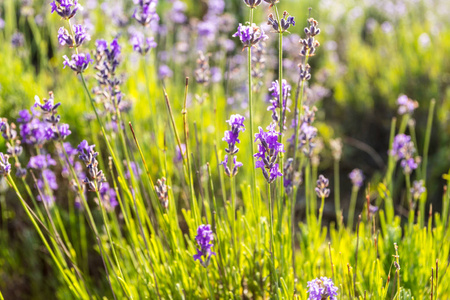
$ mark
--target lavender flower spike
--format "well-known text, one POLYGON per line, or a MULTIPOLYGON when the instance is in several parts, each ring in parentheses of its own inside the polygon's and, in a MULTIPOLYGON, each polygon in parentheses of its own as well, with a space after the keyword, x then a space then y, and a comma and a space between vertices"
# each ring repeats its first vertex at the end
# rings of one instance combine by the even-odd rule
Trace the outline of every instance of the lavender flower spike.
POLYGON ((68 20, 75 16, 77 12, 77 10, 81 8, 81 5, 79 5, 77 0, 55 0, 50 3, 51 9, 51 13, 55 12, 59 15, 64 19, 68 20))
POLYGON ((363 172, 359 169, 355 168, 357 169, 353 169, 351 173, 349 174, 349 178, 351 179, 353 186, 358 188, 358 189, 362 187, 364 181, 364 177, 363 172))
POLYGON ((295 21, 293 16, 289 16, 288 12, 284 10, 282 18, 281 17, 280 22, 275 18, 273 14, 269 14, 267 24, 272 26, 275 32, 282 33, 287 31, 291 25, 295 27, 295 21))
POLYGON ((413 100, 409 98, 405 95, 401 95, 397 100, 398 108, 398 114, 402 115, 407 114, 412 114, 414 111, 418 106, 418 102, 413 100))
POLYGON ((239 24, 237 31, 233 36, 234 37, 239 37, 240 40, 244 46, 244 48, 249 47, 251 47, 255 45, 261 41, 268 39, 268 37, 261 28, 260 28, 253 23, 249 26, 239 24))
POLYGON ((258 6, 262 3, 262 0, 243 0, 246 5, 250 8, 252 9, 257 7, 258 6))
POLYGON ((309 293, 308 300, 322 300, 326 299, 335 300, 337 299, 337 292, 338 288, 334 284, 330 278, 324 277, 320 277, 320 279, 318 278, 308 282, 307 285, 308 289, 307 293, 309 293))
POLYGON ((316 193, 319 198, 327 198, 330 194, 330 189, 328 188, 329 184, 329 180, 322 175, 320 175, 318 180, 317 181, 317 186, 315 189, 316 193))
POLYGON ((210 249, 214 246, 213 241, 213 233, 209 224, 207 225, 200 225, 197 230, 197 234, 195 238, 199 246, 199 249, 197 249, 197 254, 193 255, 194 260, 200 260, 201 265, 206 268, 209 264, 212 255, 216 255, 217 254, 210 249))
POLYGON ((81 53, 82 54, 73 54, 70 61, 67 56, 62 56, 65 60, 63 64, 64 64, 64 69, 67 65, 68 66, 73 70, 78 73, 81 73, 85 71, 93 60, 91 58, 89 53, 85 54, 81 53))
POLYGON ((0 176, 5 176, 5 177, 9 175, 11 170, 11 166, 9 162, 8 163, 9 156, 4 154, 0 152, 0 176))

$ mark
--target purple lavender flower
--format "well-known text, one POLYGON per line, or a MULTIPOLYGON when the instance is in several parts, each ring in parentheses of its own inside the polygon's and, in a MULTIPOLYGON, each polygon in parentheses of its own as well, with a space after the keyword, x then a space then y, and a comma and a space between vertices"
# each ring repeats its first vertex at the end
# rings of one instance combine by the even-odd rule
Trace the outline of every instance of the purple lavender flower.
POLYGON ((71 132, 69 129, 69 125, 67 124, 60 124, 58 127, 58 133, 54 139, 58 139, 59 137, 63 140, 72 133, 71 132))
POLYGON ((259 133, 255 133, 255 142, 259 140, 258 148, 258 152, 253 156, 257 158, 255 165, 256 168, 261 168, 264 176, 268 182, 268 183, 272 183, 277 177, 281 177, 283 175, 278 168, 278 164, 275 163, 280 152, 285 152, 283 144, 278 142, 279 132, 276 131, 276 123, 272 123, 266 128, 268 132, 264 132, 260 126, 259 129, 259 133), (269 170, 270 174, 265 170, 269 170))
MULTIPOLYGON (((269 100, 271 104, 266 110, 272 111, 272 118, 276 124, 279 120, 278 111, 280 107, 280 97, 279 84, 278 80, 272 82, 271 88, 269 88, 270 96, 273 97, 269 100)), ((282 103, 284 119, 283 124, 285 124, 286 120, 286 112, 291 110, 287 107, 288 103, 288 98, 290 97, 291 87, 284 78, 282 81, 282 103)), ((284 129, 288 129, 285 126, 284 129)))
POLYGON ((274 14, 269 14, 267 24, 272 26, 272 27, 275 31, 276 32, 282 33, 287 31, 291 25, 295 27, 295 21, 293 16, 289 16, 289 14, 285 10, 282 17, 278 23, 278 20, 272 15, 274 14))
POLYGON ((238 114, 234 114, 236 115, 231 115, 230 119, 226 121, 231 127, 231 130, 227 131, 225 131, 225 135, 223 139, 222 140, 228 143, 228 148, 225 149, 226 152, 232 155, 236 154, 239 150, 239 149, 240 148, 236 147, 236 143, 240 143, 239 137, 239 133, 245 131, 245 128, 244 123, 245 117, 242 116, 238 114))
POLYGON ((398 108, 398 114, 402 115, 407 114, 412 114, 414 111, 418 106, 418 102, 413 100, 409 98, 405 95, 401 95, 397 100, 398 108))
POLYGON ((420 181, 414 181, 413 184, 412 189, 411 187, 410 191, 412 195, 415 200, 418 200, 421 196, 426 190, 426 189, 424 186, 424 181, 422 180, 418 180, 420 181))
POLYGON ((173 76, 173 73, 171 69, 166 65, 161 65, 159 68, 158 73, 160 78, 164 79, 165 78, 169 78, 173 76))
POLYGON ((232 177, 236 176, 238 172, 238 169, 244 165, 242 163, 237 161, 237 157, 235 156, 233 156, 233 168, 232 172, 228 166, 228 155, 225 155, 224 161, 223 161, 219 164, 222 165, 224 167, 225 173, 227 176, 232 177))
POLYGON ((56 161, 52 158, 50 154, 45 155, 41 154, 41 155, 32 156, 29 161, 28 165, 27 166, 28 168, 32 168, 36 170, 43 170, 56 165, 56 161))
MULTIPOLYGON (((85 41, 89 41, 91 37, 90 36, 86 31, 86 30, 85 26, 81 25, 75 25, 73 26, 74 36, 74 41, 73 46, 78 47, 84 43, 85 41)), ((71 46, 70 43, 69 46, 71 46)))
POLYGON ((108 183, 109 182, 106 182, 102 183, 99 191, 101 198, 101 200, 104 206, 107 211, 113 211, 115 207, 119 204, 117 200, 117 196, 114 188, 111 188, 108 183))
POLYGON ((85 139, 78 145, 77 150, 79 155, 79 159, 83 161, 87 167, 88 173, 88 177, 86 177, 84 181, 89 191, 100 191, 101 187, 102 187, 102 183, 106 182, 106 178, 102 170, 99 170, 98 166, 98 162, 96 158, 98 156, 98 152, 95 152, 94 149, 95 145, 89 145, 85 139))
POLYGON ((170 187, 166 185, 166 181, 165 177, 161 177, 163 178, 157 180, 155 187, 155 190, 158 197, 163 208, 167 210, 169 205, 168 192, 168 191, 170 187))
POLYGON ((316 193, 319 198, 325 198, 329 197, 330 193, 330 189, 328 188, 329 184, 329 180, 325 177, 323 175, 319 175, 319 177, 317 181, 317 185, 315 189, 316 193))
POLYGON ((15 32, 11 37, 11 46, 14 48, 19 48, 23 47, 25 43, 25 39, 23 34, 20 32, 15 32))
POLYGON ((414 157, 414 154, 416 151, 414 144, 411 140, 410 136, 403 134, 398 134, 394 139, 392 146, 392 150, 390 151, 390 155, 394 156, 397 161, 401 159, 401 166, 405 174, 409 174, 418 167, 418 163, 420 162, 420 157, 414 157))
POLYGON ((187 10, 187 5, 183 2, 178 0, 174 0, 173 3, 171 11, 169 13, 169 17, 172 21, 173 22, 177 24, 181 24, 186 22, 187 18, 185 14, 186 8, 187 10))
POLYGON ((11 170, 11 164, 8 162, 9 156, 4 154, 0 152, 0 176, 5 176, 5 177, 9 175, 11 170))
POLYGON ((418 163, 415 159, 411 157, 411 158, 406 159, 402 159, 400 164, 406 174, 411 174, 412 171, 418 168, 418 163))
POLYGON ((307 285, 308 289, 307 293, 309 293, 308 300, 321 300, 325 299, 336 300, 337 298, 337 294, 338 288, 334 284, 330 278, 324 277, 320 277, 320 279, 318 278, 308 282, 307 285))
POLYGON ((144 26, 148 26, 152 21, 156 21, 155 22, 159 21, 159 17, 156 12, 156 9, 157 1, 153 0, 139 0, 134 2, 137 4, 137 8, 135 10, 133 14, 133 18, 137 20, 138 22, 144 26))
POLYGON ((85 71, 93 60, 91 58, 89 53, 85 54, 81 53, 82 54, 73 54, 70 61, 67 56, 63 56, 64 60, 64 69, 67 65, 68 66, 73 70, 78 73, 81 73, 85 71))
POLYGON ((306 39, 300 39, 300 43, 302 46, 300 53, 301 56, 312 56, 314 55, 316 50, 320 45, 320 44, 315 38, 316 35, 320 34, 320 30, 318 27, 318 22, 312 18, 308 18, 309 27, 304 27, 304 31, 306 35, 306 39))
POLYGON ((210 224, 206 225, 200 225, 197 230, 197 234, 195 238, 199 246, 199 249, 197 249, 197 254, 193 255, 194 260, 200 260, 200 262, 205 268, 209 265, 210 261, 212 255, 216 255, 216 253, 212 251, 212 247, 214 246, 213 241, 214 237, 210 224))
POLYGON ((262 0, 243 0, 246 5, 250 8, 252 9, 255 8, 261 4, 262 0))
POLYGON ((356 168, 352 170, 352 171, 349 175, 349 177, 351 180, 354 187, 358 188, 358 189, 362 187, 364 181, 364 177, 363 173, 360 169, 356 168))
POLYGON ((268 39, 268 35, 265 35, 264 31, 253 23, 250 27, 245 25, 239 24, 237 31, 233 36, 234 37, 239 37, 239 38, 244 46, 244 48, 249 47, 251 47, 255 45, 261 41, 268 39))
POLYGON ((39 189, 43 190, 45 186, 46 183, 51 190, 57 190, 58 188, 58 186, 56 176, 54 172, 48 169, 43 169, 45 170, 42 170, 41 178, 38 179, 37 182, 39 189))
POLYGON ((181 150, 177 145, 176 150, 176 155, 174 159, 177 162, 181 162, 183 160, 183 156, 185 155, 186 150, 186 146, 183 142, 180 146, 181 146, 181 150))
POLYGON ((51 9, 51 13, 55 12, 59 15, 64 19, 68 20, 75 16, 77 12, 77 10, 81 8, 81 5, 79 5, 77 0, 55 0, 50 3, 51 9))
POLYGON ((29 111, 30 110, 23 110, 19 111, 19 118, 17 118, 17 122, 22 123, 29 123, 31 121, 32 117, 32 116, 29 111))
POLYGON ((141 55, 145 55, 152 48, 156 48, 157 45, 153 37, 147 38, 145 38, 143 34, 137 31, 133 33, 131 37, 130 42, 133 48, 133 50, 141 54, 141 55))

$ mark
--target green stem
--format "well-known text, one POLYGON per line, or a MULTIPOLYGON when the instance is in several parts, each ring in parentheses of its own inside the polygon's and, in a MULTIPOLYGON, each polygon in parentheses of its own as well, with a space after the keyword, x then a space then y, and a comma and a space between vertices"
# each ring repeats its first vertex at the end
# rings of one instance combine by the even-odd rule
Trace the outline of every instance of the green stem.
POLYGON ((64 280, 72 291, 78 295, 79 297, 83 298, 80 293, 75 286, 67 276, 65 271, 46 239, 42 232, 28 208, 25 202, 16 185, 11 176, 12 175, 7 175, 7 181, 14 190, 20 201, 25 211, 40 237, 53 260, 60 271, 62 276, 64 280))
POLYGON ((424 181, 424 183, 426 183, 427 173, 428 153, 430 141, 431 133, 432 126, 434 113, 435 103, 436 101, 433 99, 430 104, 427 123, 425 139, 424 146, 423 155, 422 174, 424 181))
POLYGON ((340 222, 341 218, 340 199, 340 189, 339 164, 339 160, 335 160, 334 163, 334 183, 335 193, 334 192, 335 199, 335 207, 336 219, 336 223, 339 227, 341 224, 340 222))
POLYGON ((325 197, 323 195, 321 198, 321 205, 319 211, 319 218, 318 220, 319 232, 321 232, 322 216, 323 216, 324 204, 325 197))
MULTIPOLYGON (((257 212, 259 211, 259 203, 256 203, 256 176, 255 163, 255 159, 253 155, 255 153, 254 148, 254 144, 253 139, 254 139, 253 116, 253 104, 252 89, 253 91, 252 82, 252 62, 251 47, 248 47, 248 80, 249 84, 248 87, 249 109, 249 118, 250 126, 249 135, 249 139, 251 155, 251 161, 252 163, 251 168, 251 172, 252 198, 253 204, 257 212)), ((250 9, 250 17, 249 15, 250 27, 253 22, 253 9, 250 9)), ((256 216, 260 214, 257 213, 256 216)))
POLYGON ((348 227, 351 231, 353 229, 354 213, 355 212, 357 196, 359 189, 357 186, 353 186, 351 195, 351 199, 349 208, 348 219, 348 227))

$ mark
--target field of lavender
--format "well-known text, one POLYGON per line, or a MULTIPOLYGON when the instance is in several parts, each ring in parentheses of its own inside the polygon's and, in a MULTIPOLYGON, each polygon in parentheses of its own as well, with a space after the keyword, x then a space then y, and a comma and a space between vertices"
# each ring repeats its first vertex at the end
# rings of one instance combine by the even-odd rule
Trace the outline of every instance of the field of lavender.
POLYGON ((450 299, 450 25, 450 5, 447 0, 109 0, 0 0, 0 249, 0 300, 19 299, 374 299, 450 299))

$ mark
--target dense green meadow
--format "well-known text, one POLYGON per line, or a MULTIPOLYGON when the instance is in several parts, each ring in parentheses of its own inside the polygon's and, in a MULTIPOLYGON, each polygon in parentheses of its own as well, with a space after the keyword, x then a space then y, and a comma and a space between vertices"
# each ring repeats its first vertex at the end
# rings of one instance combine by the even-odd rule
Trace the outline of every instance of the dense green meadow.
POLYGON ((450 299, 450 18, 450 5, 447 0, 194 0, 0 0, 0 229, 0 299, 433 299, 450 299))

